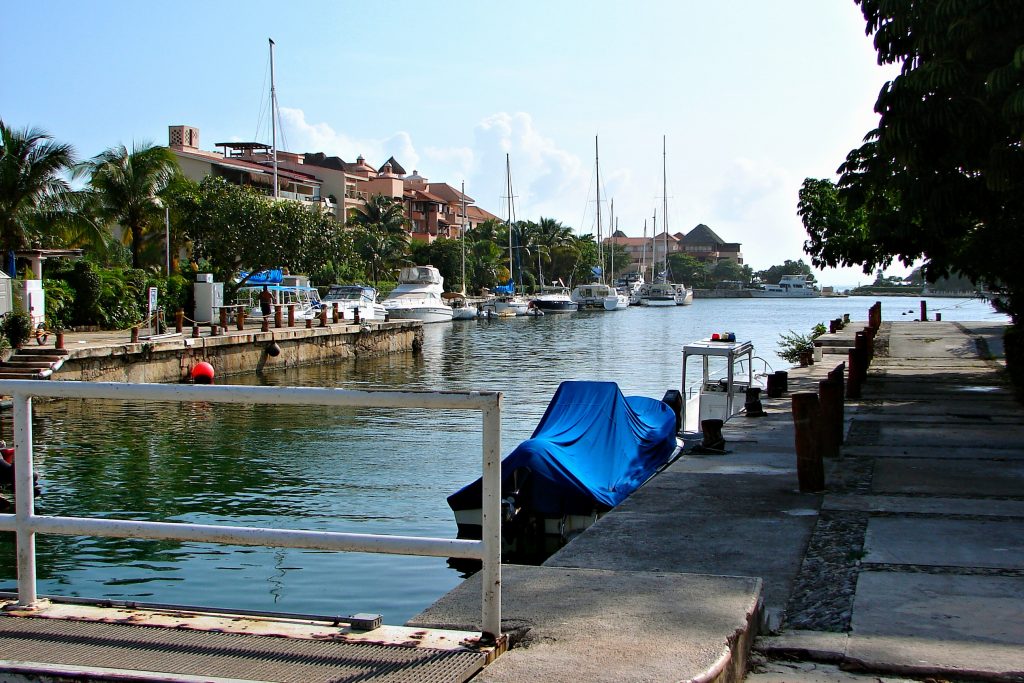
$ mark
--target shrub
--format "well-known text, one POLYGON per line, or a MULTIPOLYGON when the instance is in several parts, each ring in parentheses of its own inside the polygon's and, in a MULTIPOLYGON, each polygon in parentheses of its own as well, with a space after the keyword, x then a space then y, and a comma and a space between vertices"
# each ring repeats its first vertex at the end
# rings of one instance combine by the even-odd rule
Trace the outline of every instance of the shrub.
POLYGON ((44 287, 46 306, 46 321, 45 325, 48 330, 59 331, 71 326, 76 292, 66 280, 50 278, 44 281, 44 287))
POLYGON ((32 334, 32 329, 31 318, 27 313, 20 311, 15 311, 9 313, 0 320, 0 333, 7 339, 11 346, 16 347, 20 346, 30 338, 32 334))
POLYGON ((818 323, 812 329, 810 333, 803 335, 799 334, 792 330, 787 333, 781 334, 778 355, 789 363, 798 363, 802 354, 806 352, 813 352, 814 347, 813 341, 827 332, 827 329, 823 323, 818 323))

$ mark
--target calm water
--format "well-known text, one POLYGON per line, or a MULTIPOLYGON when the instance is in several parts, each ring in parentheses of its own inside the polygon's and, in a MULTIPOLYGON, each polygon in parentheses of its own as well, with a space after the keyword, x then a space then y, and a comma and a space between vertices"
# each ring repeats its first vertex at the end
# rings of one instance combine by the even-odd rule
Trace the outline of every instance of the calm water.
MULTIPOLYGON (((335 410, 288 407, 69 401, 37 405, 34 429, 37 466, 44 490, 38 513, 376 533, 454 537, 455 525, 444 497, 480 475, 480 416, 401 410, 335 410)), ((442 324, 426 326, 424 352, 221 380, 226 383, 412 389, 492 389, 504 392, 502 450, 505 454, 531 433, 559 383, 570 379, 615 380, 626 394, 661 397, 667 389, 680 388, 681 344, 719 331, 754 341, 756 352, 777 370, 788 367, 776 354, 780 331, 808 332, 814 324, 847 314, 862 321, 875 298, 788 300, 696 300, 692 306, 442 324)), ((155 542, 43 536, 38 538, 39 593, 319 614, 382 612, 386 623, 402 623, 462 580, 442 559, 155 542)), ((929 315, 941 312, 944 320, 1006 320, 980 300, 928 299, 929 315)), ((15 590, 14 546, 7 535, 0 536, 0 589, 15 590)), ((883 298, 885 320, 915 319, 920 298, 883 298)))

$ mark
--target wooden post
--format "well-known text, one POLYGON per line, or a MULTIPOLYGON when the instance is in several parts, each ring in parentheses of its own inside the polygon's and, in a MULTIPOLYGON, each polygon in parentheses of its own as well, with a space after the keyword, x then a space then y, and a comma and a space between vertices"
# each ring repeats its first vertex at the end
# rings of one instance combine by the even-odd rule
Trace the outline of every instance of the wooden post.
POLYGON ((855 332, 855 343, 854 350, 857 355, 857 362, 858 378, 861 383, 865 382, 868 362, 869 359, 867 349, 867 339, 863 331, 855 332))
POLYGON ((818 388, 820 411, 820 431, 819 435, 822 457, 838 457, 840 452, 841 435, 842 431, 842 388, 839 382, 830 378, 819 381, 818 388))
POLYGON ((844 375, 846 368, 845 361, 829 372, 828 377, 838 384, 839 399, 837 403, 838 413, 838 445, 844 443, 845 437, 844 433, 845 415, 845 407, 846 385, 844 375))
POLYGON ((236 312, 236 324, 237 330, 244 330, 245 312, 243 306, 238 306, 236 312))
POLYGON ((64 333, 61 329, 55 333, 55 349, 59 350, 63 350, 65 348, 64 343, 64 333))
POLYGON ((305 321, 305 325, 306 329, 312 329, 313 318, 306 318, 305 321))
POLYGON ((324 306, 322 306, 319 313, 320 327, 327 327, 327 308, 324 306))
POLYGON ((942 314, 938 312, 935 315, 935 321, 940 322, 942 319, 942 314))
POLYGON ((134 344, 139 342, 140 331, 138 326, 131 327, 130 338, 130 342, 134 344))
POLYGON ((292 327, 295 326, 295 304, 288 304, 288 327, 292 327))
POLYGON ((192 329, 192 337, 195 338, 199 338, 200 336, 200 329, 198 325, 199 324, 193 324, 192 329))
POLYGON ((221 307, 219 311, 220 315, 220 326, 222 329, 226 329, 228 324, 228 312, 227 307, 221 307))
POLYGON ((338 323, 340 318, 339 317, 339 307, 337 302, 332 302, 332 323, 338 323))
POLYGON ((175 315, 175 322, 176 332, 180 334, 183 330, 184 317, 184 313, 183 309, 177 309, 175 315))
POLYGON ((846 398, 851 399, 860 399, 861 395, 860 383, 860 374, 858 356, 856 349, 851 349, 848 353, 846 393, 846 398))
POLYGON ((275 304, 275 328, 282 328, 282 304, 275 304))
POLYGON ((261 332, 269 332, 269 318, 266 316, 262 316, 261 327, 261 332))
POLYGON ((925 300, 921 300, 920 305, 920 321, 927 321, 927 303, 925 300))
POLYGON ((818 395, 811 392, 797 392, 792 395, 792 409, 795 431, 795 443, 799 488, 801 492, 816 492, 824 489, 824 469, 818 436, 819 432, 818 425, 820 409, 818 395))

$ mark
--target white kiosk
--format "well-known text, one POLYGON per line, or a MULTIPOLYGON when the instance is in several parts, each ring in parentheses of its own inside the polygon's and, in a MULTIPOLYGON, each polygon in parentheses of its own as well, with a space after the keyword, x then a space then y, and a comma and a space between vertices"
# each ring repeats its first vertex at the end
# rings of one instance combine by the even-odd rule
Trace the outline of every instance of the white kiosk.
POLYGON ((683 348, 682 375, 682 389, 684 397, 682 426, 685 432, 700 432, 701 422, 707 419, 719 419, 724 422, 742 410, 745 404, 746 390, 754 384, 753 365, 753 344, 749 341, 738 342, 709 338, 685 344, 683 348), (701 379, 698 386, 687 389, 687 376, 688 362, 691 357, 699 357, 702 361, 701 379), (721 359, 716 365, 725 367, 712 368, 713 359, 721 359))

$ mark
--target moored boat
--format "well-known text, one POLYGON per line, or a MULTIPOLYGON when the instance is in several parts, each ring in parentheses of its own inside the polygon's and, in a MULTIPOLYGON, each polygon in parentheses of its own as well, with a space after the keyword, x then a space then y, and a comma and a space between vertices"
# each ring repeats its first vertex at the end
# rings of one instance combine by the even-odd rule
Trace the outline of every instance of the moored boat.
POLYGON ((382 303, 391 319, 410 319, 419 320, 425 323, 447 322, 453 319, 453 309, 442 300, 444 278, 433 265, 425 265, 402 268, 399 275, 398 285, 382 303))
POLYGON ((651 283, 643 286, 640 295, 640 305, 652 307, 667 307, 676 305, 676 291, 673 285, 669 283, 651 283))
MULTIPOLYGON (((677 453, 676 414, 666 402, 639 396, 624 397, 614 382, 566 381, 559 386, 531 438, 521 444, 502 461, 503 543, 509 553, 550 552, 587 528, 603 514, 615 507, 665 465, 677 453)), ((480 538, 481 529, 482 482, 478 479, 447 498, 454 513, 461 538, 480 538)))
POLYGON ((387 318, 388 312, 384 306, 377 302, 377 289, 366 285, 350 285, 332 284, 322 299, 323 304, 331 309, 336 303, 343 320, 353 320, 357 311, 360 320, 377 320, 382 321, 387 318))
POLYGON ((748 290, 752 298, 809 298, 818 297, 822 294, 815 286, 811 275, 783 275, 778 284, 764 284, 757 288, 748 290))
POLYGON ((545 313, 571 313, 578 310, 578 303, 572 300, 567 288, 545 286, 542 290, 542 294, 537 297, 530 302, 532 307, 545 313))

